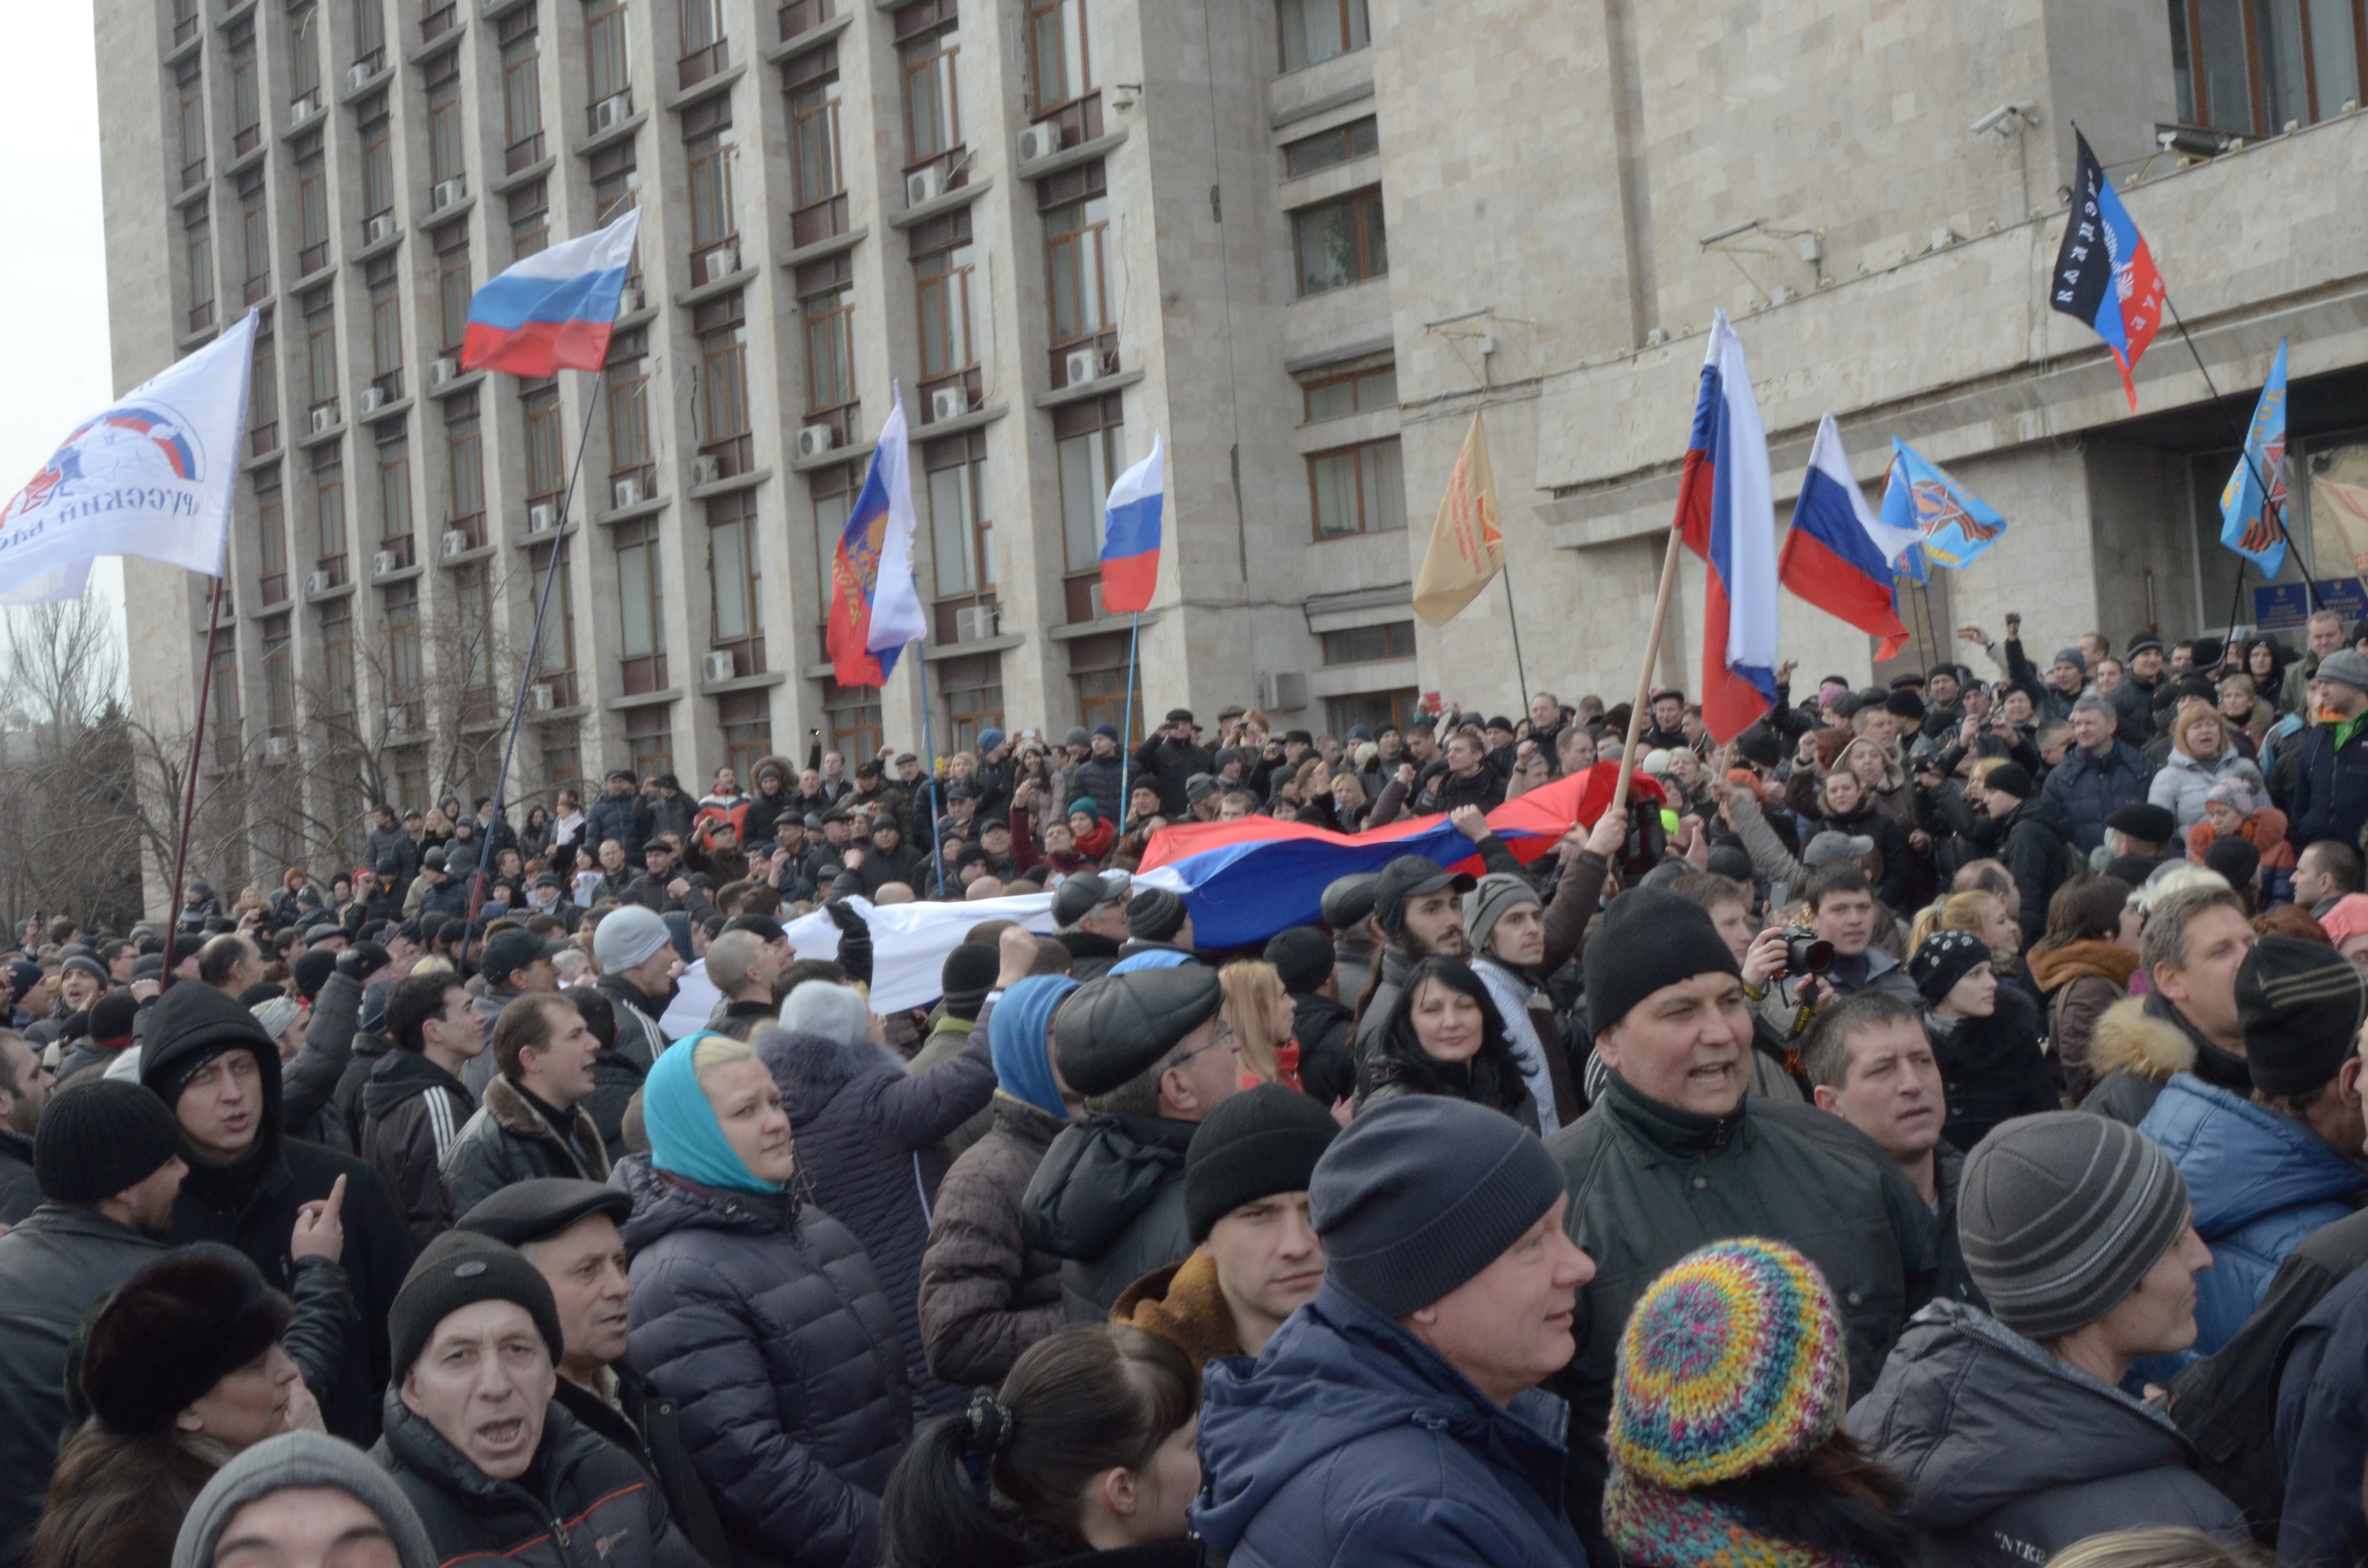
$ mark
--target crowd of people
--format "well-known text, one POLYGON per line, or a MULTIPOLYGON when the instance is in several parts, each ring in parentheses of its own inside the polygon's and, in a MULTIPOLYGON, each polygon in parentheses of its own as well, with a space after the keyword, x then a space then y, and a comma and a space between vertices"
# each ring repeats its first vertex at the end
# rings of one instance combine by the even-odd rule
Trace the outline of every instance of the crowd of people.
POLYGON ((991 730, 953 757, 769 757, 700 796, 620 769, 590 803, 377 812, 362 865, 224 899, 197 881, 172 920, 113 934, 63 918, 21 928, 0 1085, 0 1568, 416 1568, 473 1560, 676 1568, 1414 1563, 2154 1568, 2351 1568, 2368 1554, 2368 631, 2317 616, 2299 656, 2273 640, 2078 639, 2045 665, 1966 627, 1988 670, 1947 663, 1865 691, 1832 677, 1722 746, 1680 691, 1656 691, 1645 714, 1536 693, 1520 720, 1447 713, 1332 739, 1228 708, 1211 736, 1179 709, 1130 752, 1108 725, 1050 743, 991 730), (1264 814, 1353 835, 1433 812, 1454 824, 1480 874, 1413 855, 1333 881, 1315 919, 1235 950, 1196 943, 1190 897, 1133 877, 1167 824, 1264 814), (943 960, 931 1006, 884 1009, 871 995, 879 907, 1035 893, 1053 929, 981 918, 943 960), (1574 774, 1625 771, 1635 796, 1547 845, 1500 840, 1487 812, 1574 774), (835 956, 799 955, 785 921, 827 918, 835 956))

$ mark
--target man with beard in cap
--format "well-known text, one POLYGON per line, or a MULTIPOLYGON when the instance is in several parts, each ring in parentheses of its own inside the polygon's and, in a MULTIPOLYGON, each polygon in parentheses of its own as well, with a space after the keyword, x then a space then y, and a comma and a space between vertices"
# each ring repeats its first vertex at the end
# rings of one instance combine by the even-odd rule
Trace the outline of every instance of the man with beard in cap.
MULTIPOLYGON (((1373 1050, 1409 973, 1422 959, 1438 956, 1463 959, 1470 949, 1461 898, 1478 885, 1469 873, 1451 871, 1427 858, 1408 855, 1393 859, 1374 880, 1372 918, 1388 943, 1378 953, 1376 966, 1358 1001, 1357 1051, 1360 1056, 1373 1050)), ((1508 870, 1519 871, 1508 855, 1508 870)))
POLYGON ((1065 1259, 1061 1286, 1071 1322, 1101 1322, 1126 1287, 1158 1266, 1181 1260, 1193 1250, 1182 1190, 1185 1156, 1196 1127, 1238 1089, 1237 1042, 1221 1016, 1224 992, 1214 970, 1190 963, 1106 976, 1076 990, 1053 1020, 1054 1059, 1062 1082, 1083 1098, 1082 1113, 1053 1141, 1021 1199, 1022 1233, 1029 1245, 1065 1259))
POLYGON ((655 1393, 626 1360, 630 1282, 620 1226, 632 1210, 631 1195, 604 1184, 551 1176, 513 1184, 480 1202, 460 1220, 459 1229, 515 1246, 551 1289, 563 1335, 556 1402, 587 1427, 633 1456, 663 1493, 670 1516, 711 1565, 733 1561, 720 1519, 684 1446, 673 1403, 655 1393))
POLYGON ((1083 982, 1099 978, 1116 962, 1130 934, 1126 912, 1132 883, 1126 871, 1115 870, 1101 872, 1083 871, 1064 878, 1053 895, 1052 913, 1058 927, 1056 936, 1072 956, 1071 973, 1083 982))
POLYGON ((1568 1180, 1568 1235, 1597 1262, 1597 1276, 1579 1296, 1577 1353, 1561 1386, 1572 1403, 1570 1516, 1592 1534, 1605 1474, 1602 1445, 1619 1342, 1635 1301, 1663 1269, 1702 1244, 1736 1236, 1763 1236, 1798 1247, 1823 1272, 1842 1308, 1853 1387, 1870 1387, 1907 1318, 1932 1296, 1939 1263, 1930 1210, 1873 1142, 1816 1108, 1747 1096, 1753 1027, 1736 959, 1703 908, 1671 892, 1641 888, 1617 898, 1585 952, 1586 995, 1598 1055, 1608 1069, 1603 1094, 1584 1116, 1546 1142, 1568 1180))
POLYGON ((52 1464, 69 1425, 64 1373, 69 1346, 86 1310, 121 1281, 167 1252, 176 1197, 185 1173, 179 1128, 155 1097, 132 1084, 96 1080, 61 1092, 48 1106, 34 1144, 34 1166, 44 1202, 0 1240, 0 1563, 21 1562, 41 1510, 52 1464))
POLYGON ((669 1516, 661 1491, 632 1454, 575 1418, 556 1397, 564 1334, 551 1286, 518 1250, 486 1235, 456 1231, 438 1238, 419 1256, 387 1318, 396 1374, 383 1399, 384 1434, 370 1453, 414 1506, 441 1561, 499 1559, 557 1563, 597 1561, 609 1568, 706 1568, 669 1516))
POLYGON ((284 1136, 279 1051, 249 1011, 210 986, 180 984, 165 994, 149 1015, 140 1082, 172 1111, 180 1128, 189 1168, 173 1213, 173 1242, 218 1241, 245 1254, 275 1289, 295 1294, 296 1260, 290 1245, 301 1218, 327 1214, 343 1222, 342 1265, 349 1280, 353 1305, 335 1377, 315 1391, 328 1430, 349 1440, 363 1440, 377 1432, 377 1396, 389 1375, 381 1324, 414 1253, 401 1216, 377 1175, 360 1159, 284 1136))

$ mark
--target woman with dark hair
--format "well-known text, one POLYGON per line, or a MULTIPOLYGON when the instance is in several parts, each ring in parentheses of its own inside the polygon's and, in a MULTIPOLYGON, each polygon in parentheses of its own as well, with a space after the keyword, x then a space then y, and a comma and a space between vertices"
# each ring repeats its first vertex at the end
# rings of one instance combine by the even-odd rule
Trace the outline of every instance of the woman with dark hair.
POLYGON ((519 831, 517 850, 524 859, 541 859, 547 863, 554 832, 551 812, 539 802, 528 808, 523 827, 519 831))
POLYGON ((2046 1008, 2054 1066, 2063 1092, 2077 1105, 2095 1084, 2089 1055, 2097 1022, 2105 1011, 2126 995, 2130 978, 2138 967, 2138 953, 2123 940, 2123 917, 2131 888, 2119 879, 2104 877, 2066 883, 2050 899, 2046 933, 2027 957, 2031 972, 2046 1008))
POLYGON ((1604 1534, 1623 1562, 1637 1568, 1708 1568, 1713 1563, 1849 1564, 1856 1568, 1911 1568, 1926 1556, 1921 1533, 1900 1514, 1907 1488, 1839 1429, 1847 1400, 1848 1361, 1839 1313, 1827 1282, 1806 1257, 1779 1242, 1743 1239, 1715 1244, 1682 1257, 1651 1285, 1632 1312, 1618 1350, 1608 1443, 1611 1470, 1603 1505, 1604 1534))
POLYGON ((1504 1022, 1482 979, 1460 960, 1438 957, 1422 960, 1411 971, 1370 1051, 1360 1054, 1356 1099, 1359 1113, 1371 1105, 1405 1095, 1437 1094, 1465 1099, 1502 1112, 1535 1132, 1538 1126, 1537 1107, 1508 1042, 1504 1022))
POLYGON ((1066 1328, 1024 1351, 996 1392, 977 1392, 965 1414, 939 1417, 924 1426, 888 1478, 881 1507, 881 1568, 1018 1568, 1040 1563, 1110 1568, 1192 1568, 1202 1561, 1200 1543, 1189 1536, 1186 1511, 1201 1481, 1194 1446, 1201 1383, 1189 1359, 1168 1340, 1139 1328, 1099 1324, 1066 1328))
POLYGON ((2273 638, 2262 636, 2255 638, 2245 653, 2242 669, 2253 681, 2258 700, 2273 713, 2281 710, 2280 699, 2288 657, 2286 649, 2273 638))

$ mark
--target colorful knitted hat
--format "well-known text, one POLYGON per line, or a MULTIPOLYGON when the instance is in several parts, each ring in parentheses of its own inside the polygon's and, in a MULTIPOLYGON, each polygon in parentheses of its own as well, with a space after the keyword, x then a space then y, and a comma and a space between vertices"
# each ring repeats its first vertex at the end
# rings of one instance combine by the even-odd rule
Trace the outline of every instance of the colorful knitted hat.
POLYGON ((1748 1238, 1717 1243, 1683 1257, 1656 1280, 1634 1310, 1619 1348, 1609 1436, 1612 1468, 1658 1487, 1685 1490, 1725 1482, 1801 1457, 1832 1437, 1844 1409, 1848 1370, 1841 1325, 1827 1284, 1805 1256, 1778 1242, 1748 1238))

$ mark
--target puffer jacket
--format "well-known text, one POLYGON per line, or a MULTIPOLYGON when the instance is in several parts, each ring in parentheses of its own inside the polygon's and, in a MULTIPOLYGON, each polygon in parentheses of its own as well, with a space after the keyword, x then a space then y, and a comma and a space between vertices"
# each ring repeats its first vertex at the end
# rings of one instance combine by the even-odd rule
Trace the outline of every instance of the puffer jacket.
POLYGON ((2048 1080, 2038 1007, 2019 988, 2001 984, 1997 990, 1995 1010, 1988 1017, 1945 1020, 1926 1012, 1925 1024, 1943 1081, 1945 1113, 1944 1140, 1960 1150, 1973 1150, 1995 1125, 2010 1118, 2061 1108, 2048 1080))
POLYGON ((545 1406, 543 1436, 531 1468, 516 1481, 497 1481, 479 1470, 390 1389, 383 1397, 383 1432, 370 1456, 389 1473, 419 1517, 440 1560, 449 1562, 495 1559, 526 1568, 704 1568, 703 1560, 671 1521, 658 1489, 631 1455, 577 1421, 555 1400, 545 1406))
POLYGON ((479 1201, 505 1187, 537 1177, 555 1176, 600 1181, 609 1175, 609 1164, 599 1132, 581 1105, 572 1111, 573 1135, 564 1142, 552 1125, 507 1077, 496 1075, 487 1085, 482 1105, 463 1126, 441 1162, 441 1173, 454 1215, 464 1215, 479 1201))
POLYGON ((2351 1568, 2368 1556, 2368 1517, 2363 1517, 2361 1487, 2352 1482, 2368 1461, 2368 1274, 2355 1271, 2328 1290, 2295 1324, 2286 1340, 2275 1401, 2274 1457, 2285 1486, 2275 1518, 2278 1568, 2351 1568))
POLYGON ((2078 1540, 2112 1529, 2187 1525, 2240 1543, 2247 1531, 2239 1511, 2192 1469, 2195 1455, 2169 1416, 2047 1353, 1972 1306, 1943 1300, 1916 1315, 1873 1386, 1846 1416, 1846 1430, 1912 1488, 1907 1515, 1938 1541, 1935 1568, 2030 1568, 2078 1540))
POLYGON ((2140 752, 2124 742, 2116 740, 2101 758, 2076 746, 2046 775, 2041 797, 2060 806, 2071 823, 2074 843, 2084 855, 2102 843, 2106 818, 2123 807, 2146 801, 2154 770, 2140 752))
POLYGON ((601 844, 612 838, 620 842, 629 864, 638 866, 643 862, 643 844, 654 833, 649 808, 641 796, 632 792, 620 799, 604 793, 587 807, 581 845, 588 857, 596 859, 601 844))
POLYGON ((400 1049, 381 1057, 365 1091, 364 1157, 380 1177, 401 1211, 415 1247, 421 1247, 452 1224, 456 1215, 442 1178, 441 1165, 462 1128, 476 1112, 476 1103, 460 1081, 423 1055, 400 1049))
POLYGON ((1551 1394, 1531 1389, 1500 1407, 1399 1324, 1329 1281, 1275 1334, 1260 1358, 1212 1361, 1205 1372, 1199 1438, 1204 1482, 1190 1519, 1211 1550, 1237 1568, 1350 1568, 1381 1562, 1417 1568, 1485 1563, 1493 1568, 1582 1568, 1588 1557, 1563 1504, 1563 1404, 1551 1394))
POLYGON ((2232 778, 2247 785, 2257 807, 2268 803, 2267 786, 2256 764, 2227 748, 2207 761, 2173 749, 2151 780, 2146 797, 2151 804, 2172 811, 2180 835, 2204 820, 2206 798, 2213 786, 2232 778))
POLYGON ((846 1226, 796 1196, 720 1191, 655 1171, 641 1155, 621 1162, 613 1182, 635 1199, 623 1235, 632 1255, 628 1359, 655 1392, 675 1403, 682 1437, 733 1541, 740 1568, 865 1568, 875 1555, 880 1493, 913 1430, 913 1411, 894 1312, 859 1243, 846 1226))
POLYGON ((2137 1128, 2163 1148, 2186 1179, 2196 1231, 2212 1250, 2214 1265, 2196 1278, 2197 1339, 2189 1350, 2139 1363, 2139 1370, 2151 1381, 2166 1383, 2179 1369, 2224 1346, 2260 1303, 2284 1256, 2310 1232, 2351 1214, 2368 1183, 2368 1174, 2303 1123, 2183 1072, 2168 1082, 2137 1128))
MULTIPOLYGON (((2298 858, 2298 850, 2288 835, 2290 824, 2287 814, 2274 807, 2263 806, 2256 810, 2238 828, 2238 835, 2256 848, 2262 870, 2292 870, 2298 858)), ((2209 822, 2201 822, 2188 831, 2185 839, 2190 861, 2201 865, 2215 836, 2209 822)))
POLYGON ((618 1362, 609 1369, 616 1403, 610 1405, 600 1394, 563 1376, 554 1397, 579 1423, 632 1456, 657 1484, 672 1521, 709 1565, 725 1565, 733 1562, 729 1542, 712 1501, 685 1449, 673 1402, 654 1392, 629 1362, 618 1362))
POLYGON ((2165 1085, 2176 1074, 2191 1073, 2206 1084, 2244 1096, 2250 1093, 2250 1076, 2245 1059, 2217 1047, 2193 1028, 2161 992, 2115 1004, 2097 1022, 2089 1056, 2098 1085, 2079 1104, 2079 1109, 2107 1116, 2135 1128, 2143 1122, 2165 1085))
POLYGON ((799 1165, 816 1204, 856 1234, 894 1310, 920 1416, 951 1412, 966 1402, 966 1391, 938 1381, 928 1371, 916 1315, 921 1264, 944 1167, 939 1142, 989 1102, 996 1082, 987 1037, 976 1031, 960 1054, 918 1074, 867 1039, 848 1045, 819 1036, 772 1029, 757 1037, 755 1049, 780 1089, 796 1142, 799 1165))
POLYGON ((1064 799, 1071 801, 1083 798, 1092 801, 1103 824, 1121 821, 1127 802, 1121 797, 1122 760, 1116 753, 1106 758, 1089 755, 1086 760, 1070 765, 1064 775, 1066 784, 1064 799))
POLYGON ((2087 1096, 2098 1075, 2091 1059, 2096 1028, 2105 1012, 2126 997, 2128 982, 2139 964, 2135 952, 2114 942, 2088 939, 2032 949, 2028 961, 2031 974, 2047 1006, 2049 1045, 2062 1076, 2064 1091, 2077 1103, 2087 1096))
POLYGON ((1053 1139, 1027 1187, 1020 1205, 1021 1235, 1029 1247, 1063 1257, 1062 1294, 1069 1322, 1100 1323, 1126 1287, 1156 1267, 1183 1259, 1192 1249, 1183 1202, 1183 1163, 1196 1123, 1098 1113, 1076 1120, 1053 1139))
POLYGON ((1065 1324, 1061 1289, 1062 1258, 1028 1245, 1022 1235, 1020 1207, 1030 1180, 1066 1120, 1008 1095, 996 1093, 992 1103, 993 1124, 987 1134, 955 1161, 939 1188, 928 1240, 921 1262, 917 1318, 928 1370, 947 1385, 998 1386, 1022 1350, 1065 1324))

